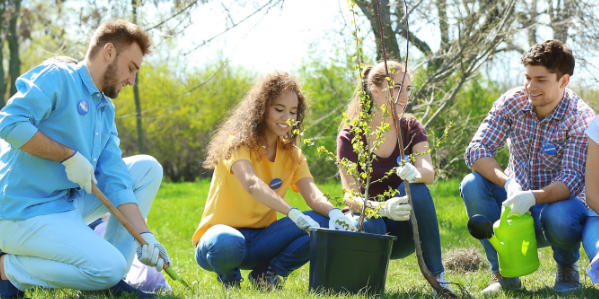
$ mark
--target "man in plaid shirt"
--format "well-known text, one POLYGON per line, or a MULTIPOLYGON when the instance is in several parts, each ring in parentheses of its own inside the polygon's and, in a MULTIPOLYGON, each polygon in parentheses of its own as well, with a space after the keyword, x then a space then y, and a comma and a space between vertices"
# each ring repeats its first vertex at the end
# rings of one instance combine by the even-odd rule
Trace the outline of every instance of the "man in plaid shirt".
MULTIPOLYGON (((538 247, 552 246, 557 268, 554 290, 561 293, 580 289, 578 266, 579 250, 583 228, 587 215, 584 192, 585 159, 587 144, 585 130, 595 115, 594 111, 572 91, 566 88, 573 73, 575 62, 570 49, 560 41, 550 40, 532 46, 521 58, 525 77, 524 86, 509 90, 496 101, 466 150, 465 157, 466 163, 474 172, 465 177, 460 186, 461 194, 469 217, 480 213, 493 222, 499 219, 502 205, 511 207, 511 214, 521 215, 529 211, 534 219, 538 247), (509 159, 505 173, 493 156, 508 140, 509 159)), ((493 272, 491 284, 481 292, 492 293, 504 289, 521 289, 520 278, 508 278, 500 276, 496 251, 487 240, 481 240, 493 272)))

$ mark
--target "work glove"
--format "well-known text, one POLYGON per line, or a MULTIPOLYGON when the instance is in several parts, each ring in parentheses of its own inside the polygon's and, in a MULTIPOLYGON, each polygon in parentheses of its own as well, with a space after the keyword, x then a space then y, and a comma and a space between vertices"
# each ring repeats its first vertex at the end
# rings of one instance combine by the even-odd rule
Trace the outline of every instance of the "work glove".
POLYGON ((506 207, 512 206, 508 216, 513 215, 521 216, 525 213, 529 211, 530 208, 536 204, 536 197, 531 190, 524 191, 514 192, 513 196, 504 201, 502 205, 506 207))
POLYGON ((511 198, 516 192, 520 192, 523 191, 521 185, 517 183, 515 179, 509 178, 504 184, 504 189, 506 190, 507 194, 507 198, 511 198))
POLYGON ((402 197, 394 197, 382 203, 382 207, 380 209, 380 215, 396 221, 406 221, 410 219, 410 215, 412 208, 408 203, 408 199, 407 195, 402 197))
POLYGON ((403 180, 407 180, 408 182, 413 183, 417 181, 422 177, 420 172, 410 163, 406 163, 402 166, 399 166, 396 171, 397 175, 403 180))
POLYGON ((84 189, 88 194, 92 194, 92 182, 97 183, 96 179, 94 175, 94 171, 93 167, 89 161, 82 155, 76 150, 74 155, 69 158, 61 162, 65 167, 66 174, 68 179, 72 182, 78 184, 80 188, 84 189))
POLYGON ((353 221, 347 216, 342 213, 338 208, 333 208, 335 209, 331 209, 328 213, 330 219, 329 224, 329 228, 338 230, 353 231, 357 231, 356 227, 353 225, 353 221))
POLYGON ((137 252, 137 256, 140 262, 146 265, 150 266, 155 267, 158 272, 162 271, 164 266, 165 261, 170 267, 171 261, 166 250, 155 238, 151 232, 145 232, 141 234, 142 238, 149 244, 141 246, 138 242, 137 252))
POLYGON ((319 224, 310 217, 304 214, 295 208, 291 208, 288 213, 288 217, 301 229, 305 230, 310 234, 309 228, 319 228, 320 226, 319 224))

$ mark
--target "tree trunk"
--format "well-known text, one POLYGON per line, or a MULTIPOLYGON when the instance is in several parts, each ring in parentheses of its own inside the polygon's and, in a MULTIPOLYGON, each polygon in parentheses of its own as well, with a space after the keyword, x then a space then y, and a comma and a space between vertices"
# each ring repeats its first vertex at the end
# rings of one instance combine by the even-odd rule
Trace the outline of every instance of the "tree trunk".
MULTIPOLYGON (((400 52, 397 39, 391 23, 389 5, 389 0, 381 0, 381 10, 380 12, 383 25, 385 46, 388 59, 401 60, 400 52)), ((376 41, 377 53, 376 60, 379 61, 383 58, 383 51, 382 44, 379 42, 381 34, 377 12, 378 14, 377 2, 375 1, 357 0, 356 3, 369 21, 376 41)))
POLYGON ((14 10, 10 16, 9 25, 8 40, 10 55, 9 67, 10 85, 10 96, 14 95, 18 91, 15 84, 16 80, 20 75, 20 69, 21 63, 19 55, 19 46, 17 28, 17 21, 19 16, 21 4, 21 0, 11 0, 10 3, 14 10))
MULTIPOLYGON (((135 81, 135 83, 133 87, 134 95, 136 110, 137 136, 138 142, 138 150, 140 154, 146 153, 145 152, 143 137, 143 131, 141 109, 141 102, 139 92, 139 88, 138 84, 139 80, 139 73, 138 71, 135 81)), ((133 23, 137 24, 137 14, 138 0, 132 0, 133 23)))

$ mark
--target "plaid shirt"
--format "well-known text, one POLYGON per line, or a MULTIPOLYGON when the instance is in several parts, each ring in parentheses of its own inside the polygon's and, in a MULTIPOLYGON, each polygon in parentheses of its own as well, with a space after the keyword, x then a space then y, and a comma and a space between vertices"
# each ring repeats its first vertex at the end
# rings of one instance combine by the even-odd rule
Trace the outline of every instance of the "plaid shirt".
POLYGON ((523 190, 539 190, 556 181, 560 181, 566 184, 570 191, 571 197, 577 196, 584 201, 584 181, 587 141, 585 130, 595 116, 594 111, 571 90, 565 89, 563 98, 554 110, 543 121, 539 119, 530 104, 524 86, 507 91, 495 102, 492 109, 482 123, 465 152, 466 165, 471 168, 472 164, 480 158, 494 156, 508 139, 509 161, 505 172, 508 177, 513 178, 522 186, 523 190), (555 153, 551 155, 543 151, 543 146, 555 146, 555 153))

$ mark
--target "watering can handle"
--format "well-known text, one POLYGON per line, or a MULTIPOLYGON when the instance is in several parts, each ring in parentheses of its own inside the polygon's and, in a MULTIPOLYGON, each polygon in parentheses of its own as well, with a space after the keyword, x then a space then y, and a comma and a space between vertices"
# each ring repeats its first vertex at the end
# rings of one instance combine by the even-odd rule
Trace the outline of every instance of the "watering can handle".
POLYGON ((500 223, 507 223, 508 214, 509 214, 511 210, 511 206, 507 206, 507 207, 502 206, 502 210, 500 218, 500 223))

